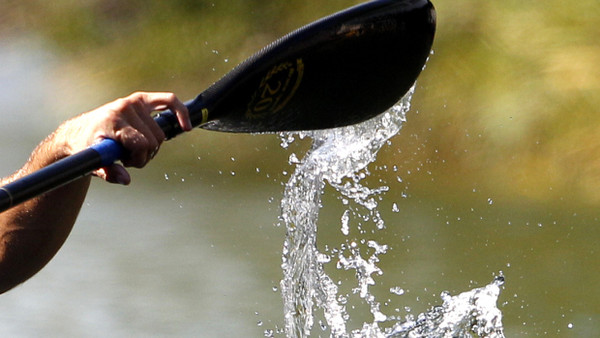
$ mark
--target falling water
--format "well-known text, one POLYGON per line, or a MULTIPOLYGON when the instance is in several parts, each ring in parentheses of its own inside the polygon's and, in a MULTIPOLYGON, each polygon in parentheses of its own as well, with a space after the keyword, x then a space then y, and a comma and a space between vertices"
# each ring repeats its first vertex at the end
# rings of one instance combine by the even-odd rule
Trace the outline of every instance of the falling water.
MULTIPOLYGON (((368 250, 360 250, 361 245, 352 240, 326 252, 320 252, 317 247, 317 227, 319 212, 322 206, 321 197, 327 183, 340 193, 345 206, 352 202, 364 209, 360 213, 349 207, 341 216, 341 230, 344 235, 349 235, 351 217, 358 217, 363 221, 373 223, 377 229, 384 229, 385 223, 378 210, 378 198, 389 189, 386 185, 371 189, 360 182, 368 176, 367 166, 375 161, 377 153, 400 130, 409 107, 414 87, 400 102, 383 114, 361 124, 332 130, 316 131, 281 135, 285 148, 297 138, 309 137, 313 141, 312 147, 301 161, 294 153, 290 157, 290 163, 296 165, 295 171, 287 183, 282 201, 282 215, 281 220, 287 231, 283 249, 282 265, 284 276, 281 282, 281 290, 284 302, 285 332, 288 337, 310 337, 314 324, 316 311, 321 311, 326 323, 320 326, 329 328, 332 337, 470 337, 469 332, 488 337, 502 337, 501 314, 496 307, 496 302, 502 282, 498 279, 488 286, 452 297, 447 292, 441 296, 444 304, 416 317, 408 316, 402 319, 384 314, 377 299, 371 292, 370 287, 375 284, 375 278, 384 273, 377 265, 380 256, 388 251, 388 244, 365 238, 360 244, 367 245, 368 250), (350 318, 345 305, 347 301, 346 297, 338 294, 338 284, 331 279, 325 271, 325 265, 336 261, 336 269, 355 270, 356 284, 352 291, 361 298, 372 315, 372 322, 363 324, 362 328, 348 332, 347 324, 350 318), (393 325, 385 329, 379 327, 382 322, 393 325), (368 257, 363 257, 364 252, 369 252, 368 257)), ((265 335, 272 335, 271 329, 265 335)))

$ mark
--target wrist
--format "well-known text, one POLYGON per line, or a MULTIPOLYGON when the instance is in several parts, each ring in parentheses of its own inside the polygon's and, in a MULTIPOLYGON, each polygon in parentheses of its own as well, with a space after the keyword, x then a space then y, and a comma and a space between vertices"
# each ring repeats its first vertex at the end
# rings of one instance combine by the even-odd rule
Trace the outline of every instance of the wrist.
POLYGON ((41 141, 33 151, 23 169, 24 169, 28 172, 33 172, 72 154, 73 152, 73 148, 70 140, 68 128, 64 125, 69 122, 66 122, 60 126, 51 134, 41 141))

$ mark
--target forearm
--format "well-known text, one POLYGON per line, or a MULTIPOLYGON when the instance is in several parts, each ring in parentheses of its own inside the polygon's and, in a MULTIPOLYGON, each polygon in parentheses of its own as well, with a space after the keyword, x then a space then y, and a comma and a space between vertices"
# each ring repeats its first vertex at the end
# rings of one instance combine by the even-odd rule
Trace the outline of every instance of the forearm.
MULTIPOLYGON (((90 181, 90 177, 85 177, 60 188, 19 205, 0 214, 0 292, 4 292, 25 281, 36 273, 47 264, 60 248, 68 236, 76 219, 85 197, 90 181)), ((35 171, 67 155, 62 149, 61 140, 53 134, 41 143, 32 154, 27 163, 18 171, 10 177, 2 180, 2 185, 35 171)))

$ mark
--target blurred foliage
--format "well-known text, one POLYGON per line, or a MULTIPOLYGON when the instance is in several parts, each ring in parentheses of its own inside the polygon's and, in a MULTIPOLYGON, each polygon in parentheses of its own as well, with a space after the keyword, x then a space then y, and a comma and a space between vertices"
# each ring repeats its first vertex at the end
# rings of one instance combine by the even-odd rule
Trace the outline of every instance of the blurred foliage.
MULTIPOLYGON (((411 183, 438 195, 450 190, 490 190, 501 196, 515 196, 535 200, 554 200, 561 203, 585 201, 593 205, 600 202, 600 138, 598 134, 600 127, 600 66, 597 61, 599 54, 600 8, 595 0, 565 2, 561 0, 531 1, 438 0, 434 2, 438 13, 438 29, 433 54, 420 80, 404 130, 381 155, 380 162, 400 167, 400 176, 411 175, 411 183)), ((54 51, 64 58, 57 75, 63 85, 56 88, 58 95, 81 102, 98 104, 136 90, 171 90, 183 98, 193 97, 241 61, 271 41, 300 26, 330 13, 361 2, 356 0, 282 1, 249 0, 199 1, 83 0, 25 1, 6 0, 0 3, 0 34, 37 34, 43 37, 54 51)), ((223 135, 205 132, 186 137, 190 144, 201 144, 217 150, 225 143, 231 148, 248 147, 249 151, 240 151, 236 166, 256 167, 254 149, 273 149, 278 147, 276 138, 223 135)), ((186 148, 169 155, 183 165, 197 165, 195 156, 185 156, 186 148)), ((279 168, 286 155, 275 151, 276 160, 270 160, 263 151, 260 165, 279 168)), ((196 150, 207 161, 229 161, 196 150)), ((381 173, 393 180, 397 173, 381 173)))
POLYGON ((492 186, 495 190, 537 199, 544 198, 568 200, 570 196, 576 195, 597 204, 600 169, 598 159, 600 117, 599 113, 600 67, 596 61, 600 53, 597 41, 600 19, 600 9, 594 1, 567 2, 475 1, 443 2, 437 2, 439 22, 435 53, 421 79, 421 88, 414 103, 423 114, 418 118, 409 119, 420 130, 432 129, 427 137, 430 145, 419 152, 425 157, 443 161, 457 173, 455 178, 492 186))

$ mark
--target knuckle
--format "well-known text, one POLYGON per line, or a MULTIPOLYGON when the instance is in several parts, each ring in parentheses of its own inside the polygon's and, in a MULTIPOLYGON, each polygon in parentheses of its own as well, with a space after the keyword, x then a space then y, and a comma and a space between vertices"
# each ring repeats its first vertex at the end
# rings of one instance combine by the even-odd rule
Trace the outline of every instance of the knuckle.
POLYGON ((124 108, 129 107, 136 108, 143 105, 145 101, 145 93, 141 92, 134 92, 128 96, 120 99, 124 108))
POLYGON ((146 150, 147 151, 153 151, 160 146, 160 143, 155 139, 145 139, 147 140, 146 145, 147 143, 146 150))
POLYGON ((145 93, 140 91, 135 91, 127 97, 133 100, 138 100, 142 99, 145 95, 145 93))
POLYGON ((127 97, 123 98, 119 98, 112 102, 111 107, 114 112, 122 111, 123 110, 129 105, 129 101, 127 97))
POLYGON ((128 154, 122 163, 128 167, 132 167, 143 168, 156 152, 160 145, 159 141, 156 139, 145 135, 138 130, 129 126, 123 129, 120 133, 120 140, 127 151, 128 154))

